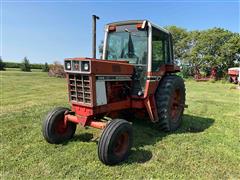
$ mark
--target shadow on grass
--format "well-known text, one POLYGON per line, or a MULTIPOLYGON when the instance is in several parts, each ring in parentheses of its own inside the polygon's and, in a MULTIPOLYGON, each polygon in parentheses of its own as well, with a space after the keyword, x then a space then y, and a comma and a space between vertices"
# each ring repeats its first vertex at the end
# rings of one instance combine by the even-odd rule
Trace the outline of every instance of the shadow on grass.
MULTIPOLYGON (((214 119, 195 116, 189 115, 184 115, 183 118, 182 124, 178 130, 174 132, 165 133, 157 129, 155 125, 149 121, 148 120, 136 119, 132 122, 134 135, 133 140, 133 147, 129 159, 119 164, 120 165, 125 163, 129 164, 136 163, 144 163, 152 159, 152 152, 148 150, 144 149, 144 147, 149 145, 153 145, 162 140, 162 138, 167 136, 171 134, 194 133, 199 133, 204 131, 210 127, 214 123, 214 119)), ((97 138, 96 140, 91 133, 82 133, 74 136, 75 137, 69 141, 73 141, 92 142, 97 142, 97 138)))
POLYGON ((149 121, 145 121, 137 119, 133 121, 134 139, 133 149, 131 155, 127 161, 124 163, 143 163, 148 161, 152 158, 152 154, 150 151, 144 150, 143 151, 144 146, 151 145, 153 145, 158 142, 162 140, 162 138, 167 136, 171 134, 194 133, 199 133, 204 131, 214 124, 214 119, 209 118, 205 118, 197 116, 188 115, 184 115, 183 118, 182 123, 180 127, 177 131, 167 133, 159 131, 154 124, 149 121))
POLYGON ((69 141, 74 141, 89 142, 93 142, 93 134, 91 133, 80 133, 82 134, 78 134, 73 137, 74 138, 69 141))

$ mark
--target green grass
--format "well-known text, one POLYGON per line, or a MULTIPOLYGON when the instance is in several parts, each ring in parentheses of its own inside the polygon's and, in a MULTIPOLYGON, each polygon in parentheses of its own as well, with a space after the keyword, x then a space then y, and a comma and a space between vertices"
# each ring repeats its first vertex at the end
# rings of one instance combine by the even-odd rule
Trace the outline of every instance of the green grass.
POLYGON ((238 90, 231 88, 235 86, 227 83, 220 83, 204 82, 198 83, 190 80, 186 82, 188 110, 186 109, 181 128, 177 131, 173 133, 163 133, 156 130, 150 122, 141 120, 134 120, 133 124, 134 132, 134 145, 130 156, 128 160, 116 166, 111 167, 103 165, 98 159, 97 154, 97 141, 101 133, 100 130, 92 129, 86 129, 78 127, 75 137, 67 143, 60 145, 54 145, 46 143, 41 134, 41 123, 43 118, 48 111, 54 107, 59 106, 69 106, 67 98, 67 88, 65 79, 52 78, 48 77, 46 73, 38 72, 33 72, 29 73, 17 71, 6 71, 1 73, 1 147, 0 151, 1 163, 0 167, 1 171, 1 179, 16 179, 20 178, 25 179, 34 178, 61 179, 65 178, 70 179, 196 179, 240 179, 240 165, 239 120, 240 115, 239 110, 239 98, 240 94, 238 90))

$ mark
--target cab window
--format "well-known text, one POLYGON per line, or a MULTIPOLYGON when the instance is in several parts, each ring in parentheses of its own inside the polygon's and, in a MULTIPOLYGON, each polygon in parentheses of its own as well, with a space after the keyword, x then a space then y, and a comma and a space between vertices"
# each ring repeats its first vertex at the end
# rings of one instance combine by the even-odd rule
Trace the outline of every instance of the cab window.
POLYGON ((157 28, 153 28, 152 35, 152 71, 158 71, 161 65, 165 64, 168 62, 169 62, 170 57, 169 56, 169 36, 165 33, 161 31, 156 29, 157 28))
POLYGON ((116 27, 116 31, 110 32, 109 31, 106 50, 106 59, 109 60, 125 60, 129 61, 130 64, 139 65, 146 65, 147 63, 147 49, 148 45, 147 44, 148 40, 147 31, 146 29, 142 30, 138 30, 135 25, 126 25, 122 26, 118 26, 116 27))

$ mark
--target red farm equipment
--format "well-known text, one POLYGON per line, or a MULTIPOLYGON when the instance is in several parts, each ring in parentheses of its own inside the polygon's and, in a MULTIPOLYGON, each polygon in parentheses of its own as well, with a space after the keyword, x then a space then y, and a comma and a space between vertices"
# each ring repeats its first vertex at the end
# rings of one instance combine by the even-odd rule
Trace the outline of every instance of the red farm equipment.
POLYGON ((185 104, 185 87, 183 79, 175 74, 181 70, 174 63, 172 37, 170 32, 146 20, 133 20, 110 23, 105 26, 105 34, 102 59, 96 59, 96 16, 93 16, 93 58, 66 58, 64 61, 64 66, 67 78, 69 98, 71 109, 60 107, 49 112, 43 122, 43 135, 47 142, 55 144, 59 144, 72 138, 76 129, 76 125, 87 126, 95 128, 102 129, 102 134, 98 143, 98 157, 104 164, 113 165, 125 160, 128 156, 133 142, 133 132, 131 123, 121 118, 124 113, 129 112, 137 116, 142 116, 144 113, 152 123, 154 123, 159 130, 168 131, 173 131, 177 129, 181 122, 185 104))
POLYGON ((211 72, 209 76, 206 76, 202 75, 199 69, 199 68, 196 67, 195 70, 195 74, 194 79, 199 82, 202 81, 208 81, 212 79, 212 80, 216 80, 217 78, 217 69, 216 67, 212 67, 211 70, 211 72))
POLYGON ((229 82, 236 84, 238 84, 240 81, 240 67, 235 67, 233 68, 229 68, 228 71, 229 78, 229 82))

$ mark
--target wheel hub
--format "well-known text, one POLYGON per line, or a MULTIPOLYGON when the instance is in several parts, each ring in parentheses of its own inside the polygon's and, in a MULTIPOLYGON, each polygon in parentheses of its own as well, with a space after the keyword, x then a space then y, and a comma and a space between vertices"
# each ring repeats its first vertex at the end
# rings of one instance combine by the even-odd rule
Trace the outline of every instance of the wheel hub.
POLYGON ((56 128, 55 129, 58 134, 63 134, 67 131, 67 127, 65 126, 64 121, 58 121, 57 125, 56 123, 56 128))
POLYGON ((121 134, 117 140, 117 141, 113 150, 114 154, 120 157, 125 154, 128 148, 129 138, 129 136, 127 132, 126 132, 122 134, 121 134))

